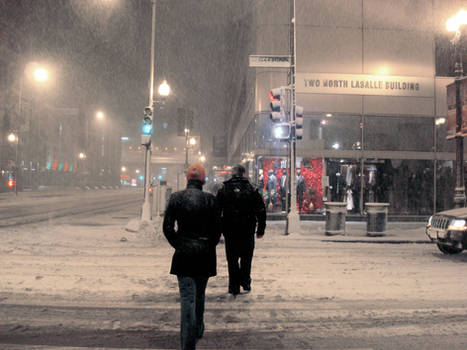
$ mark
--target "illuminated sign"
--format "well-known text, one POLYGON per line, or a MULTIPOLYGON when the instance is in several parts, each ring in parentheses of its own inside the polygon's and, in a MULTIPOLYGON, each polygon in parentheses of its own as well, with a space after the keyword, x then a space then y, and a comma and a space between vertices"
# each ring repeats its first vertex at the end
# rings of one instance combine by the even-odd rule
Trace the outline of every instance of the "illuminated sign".
POLYGON ((433 78, 427 77, 401 76, 369 75, 345 74, 309 73, 297 73, 296 78, 296 92, 301 93, 333 94, 381 95, 384 96, 426 97, 434 97, 434 85, 433 78))

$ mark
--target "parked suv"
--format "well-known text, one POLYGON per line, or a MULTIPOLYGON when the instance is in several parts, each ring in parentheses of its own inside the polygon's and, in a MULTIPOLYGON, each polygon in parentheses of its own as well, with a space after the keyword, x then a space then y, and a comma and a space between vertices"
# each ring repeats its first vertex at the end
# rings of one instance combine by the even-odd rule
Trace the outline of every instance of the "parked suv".
POLYGON ((440 251, 446 254, 456 254, 460 253, 467 248, 467 208, 458 208, 437 213, 429 218, 426 228, 426 233, 432 242, 436 243, 440 251))

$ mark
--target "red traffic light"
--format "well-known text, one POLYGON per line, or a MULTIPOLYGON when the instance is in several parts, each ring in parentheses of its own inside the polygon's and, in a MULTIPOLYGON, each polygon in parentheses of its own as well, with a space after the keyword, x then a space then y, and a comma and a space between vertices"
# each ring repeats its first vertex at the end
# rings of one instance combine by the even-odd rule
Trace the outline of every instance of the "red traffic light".
POLYGON ((271 101, 280 101, 282 93, 282 89, 280 88, 274 88, 269 91, 269 97, 271 101))
POLYGON ((151 187, 149 187, 148 191, 149 193, 153 193, 153 188, 151 187))
POLYGON ((7 185, 10 189, 14 187, 15 185, 15 180, 8 180, 7 185))

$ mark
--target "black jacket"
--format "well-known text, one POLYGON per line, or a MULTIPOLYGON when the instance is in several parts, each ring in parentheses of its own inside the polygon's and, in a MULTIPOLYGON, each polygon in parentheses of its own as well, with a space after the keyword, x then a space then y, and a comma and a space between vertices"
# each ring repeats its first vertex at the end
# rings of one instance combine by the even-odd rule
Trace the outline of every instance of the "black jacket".
POLYGON ((216 275, 216 247, 220 238, 220 230, 218 214, 215 198, 212 194, 202 191, 202 182, 195 180, 188 180, 187 189, 173 193, 170 198, 165 212, 163 224, 163 232, 169 243, 175 248, 170 273, 176 275, 194 277, 208 277, 216 275), (175 222, 177 225, 177 230, 175 230, 175 222))
POLYGON ((266 227, 266 211, 264 202, 257 188, 252 185, 247 178, 235 176, 223 183, 223 187, 219 190, 216 198, 221 214, 222 232, 228 236, 240 236, 246 234, 254 234, 256 230, 257 235, 263 235, 266 227))

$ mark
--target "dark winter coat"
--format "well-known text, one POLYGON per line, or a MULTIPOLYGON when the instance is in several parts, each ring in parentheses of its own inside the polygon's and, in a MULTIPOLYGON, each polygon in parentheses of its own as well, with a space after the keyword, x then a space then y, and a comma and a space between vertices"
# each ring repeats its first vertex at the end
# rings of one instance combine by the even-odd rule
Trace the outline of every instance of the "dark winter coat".
POLYGON ((199 277, 210 277, 216 275, 216 247, 220 238, 220 231, 219 218, 215 198, 212 194, 202 191, 202 183, 197 180, 188 180, 187 189, 173 193, 170 198, 165 212, 163 224, 163 232, 168 241, 175 250, 172 260, 170 273, 178 276, 199 277), (177 230, 175 230, 175 222, 177 226, 177 230))
POLYGON ((247 178, 235 176, 229 180, 225 181, 222 188, 218 192, 216 199, 221 213, 221 223, 222 231, 225 236, 240 237, 243 235, 253 235, 255 232, 259 235, 263 235, 266 227, 266 211, 264 202, 257 188, 252 185, 247 178))

